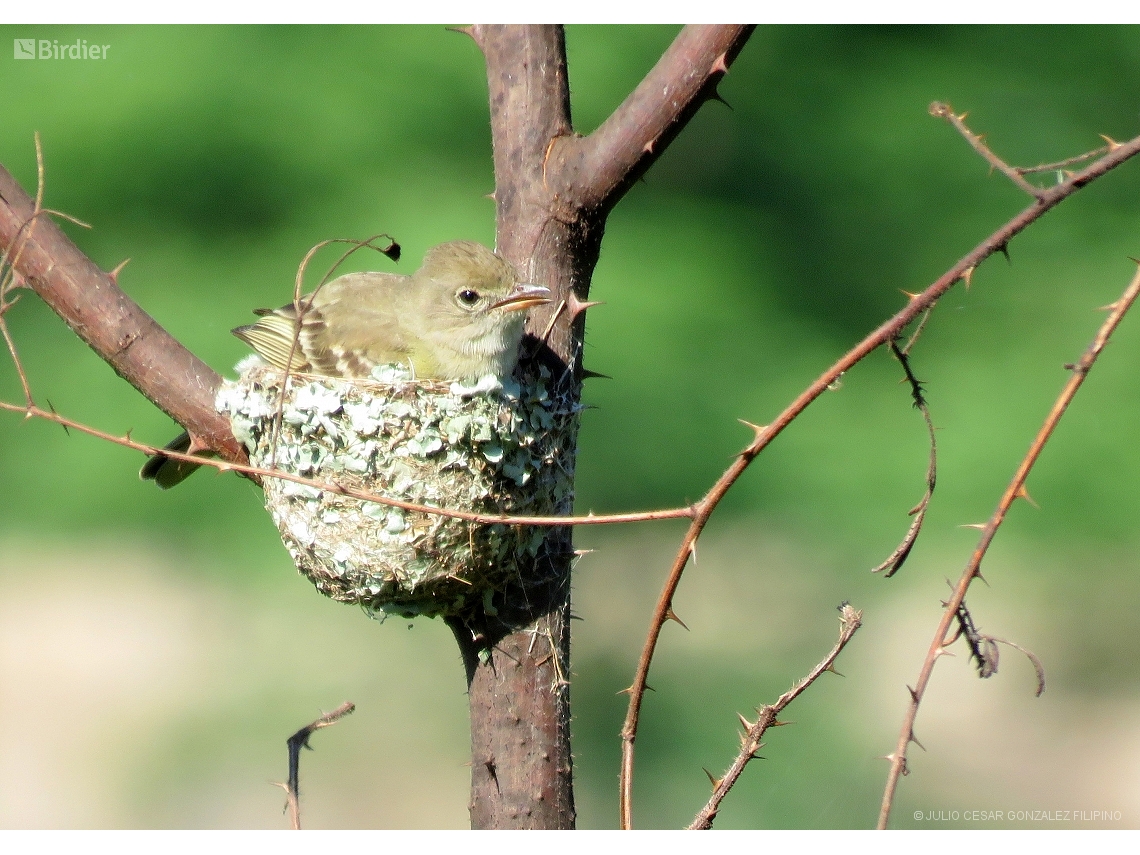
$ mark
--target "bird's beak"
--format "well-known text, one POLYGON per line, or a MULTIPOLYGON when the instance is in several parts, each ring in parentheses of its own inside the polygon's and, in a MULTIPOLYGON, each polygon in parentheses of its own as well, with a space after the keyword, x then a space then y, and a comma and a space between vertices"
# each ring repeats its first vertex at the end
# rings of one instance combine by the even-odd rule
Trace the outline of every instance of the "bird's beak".
POLYGON ((550 290, 544 286, 532 284, 519 283, 507 295, 493 304, 491 309, 501 309, 506 312, 510 312, 528 309, 534 306, 545 304, 552 302, 550 290))

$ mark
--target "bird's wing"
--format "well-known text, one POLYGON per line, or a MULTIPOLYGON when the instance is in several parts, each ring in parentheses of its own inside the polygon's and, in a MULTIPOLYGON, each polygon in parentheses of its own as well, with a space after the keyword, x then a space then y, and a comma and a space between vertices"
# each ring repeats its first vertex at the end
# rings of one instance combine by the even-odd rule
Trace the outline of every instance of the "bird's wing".
POLYGON ((388 363, 408 363, 411 347, 401 321, 402 310, 407 306, 407 277, 382 273, 357 273, 340 277, 302 299, 300 333, 297 334, 297 308, 291 303, 274 310, 258 310, 262 318, 254 324, 237 328, 233 332, 272 365, 281 369, 332 376, 365 378, 376 365, 388 363))
POLYGON ((296 313, 294 305, 290 304, 274 310, 257 310, 262 317, 254 324, 235 328, 232 332, 252 347, 262 358, 275 367, 313 374, 315 370, 299 341, 294 347, 294 335, 296 327, 296 313))

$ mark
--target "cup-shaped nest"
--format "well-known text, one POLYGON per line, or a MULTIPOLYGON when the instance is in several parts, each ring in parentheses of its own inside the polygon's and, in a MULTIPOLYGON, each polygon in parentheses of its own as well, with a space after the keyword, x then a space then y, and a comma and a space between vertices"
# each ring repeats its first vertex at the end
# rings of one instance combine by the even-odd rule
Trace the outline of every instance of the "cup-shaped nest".
MULTIPOLYGON (((246 445, 253 465, 419 505, 489 514, 550 515, 568 512, 572 503, 573 468, 579 406, 568 397, 548 394, 549 374, 531 384, 481 391, 447 383, 393 379, 389 382, 351 381, 308 375, 292 375, 282 394, 283 373, 255 363, 218 393, 217 408, 230 416, 235 436, 246 445)), ((361 605, 378 616, 461 615, 520 580, 518 566, 534 563, 547 529, 535 526, 475 523, 441 515, 403 509, 271 476, 263 478, 266 505, 296 566, 326 597, 361 605)))

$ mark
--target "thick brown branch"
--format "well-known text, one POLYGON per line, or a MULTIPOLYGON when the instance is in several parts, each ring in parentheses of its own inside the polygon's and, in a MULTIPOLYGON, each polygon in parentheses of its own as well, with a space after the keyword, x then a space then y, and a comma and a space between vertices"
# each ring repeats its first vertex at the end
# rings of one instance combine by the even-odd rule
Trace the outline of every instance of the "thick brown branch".
POLYGON ((548 184, 567 194, 582 208, 609 211, 655 161, 707 99, 717 97, 716 86, 751 35, 755 25, 692 25, 685 27, 640 84, 597 130, 586 137, 565 137, 554 142, 548 160, 545 174, 548 184))
POLYGON ((37 216, 34 228, 24 228, 34 215, 35 205, 10 174, 0 166, 0 244, 6 251, 22 244, 11 256, 22 279, 115 371, 160 408, 225 459, 247 463, 245 449, 233 438, 227 418, 214 411, 214 396, 222 378, 180 344, 119 289, 113 278, 85 256, 47 216, 37 216))
MULTIPOLYGON (((474 25, 469 31, 486 58, 496 182, 497 250, 529 279, 548 286, 556 297, 548 308, 532 312, 527 323, 539 346, 523 356, 524 366, 537 357, 566 395, 580 396, 582 342, 590 279, 598 258, 606 214, 708 97, 715 95, 714 84, 743 44, 748 28, 688 28, 629 100, 586 142, 572 135, 564 39, 561 27, 474 25)), ((574 821, 570 774, 568 695, 563 682, 568 666, 569 569, 573 551, 567 530, 554 530, 545 541, 551 567, 519 568, 522 580, 535 574, 550 579, 550 601, 528 594, 526 607, 507 625, 511 632, 495 641, 490 662, 474 654, 484 640, 472 636, 470 627, 453 627, 467 662, 472 715, 473 775, 472 823, 477 827, 571 827, 574 821), (549 649, 534 659, 535 639, 544 638, 549 649), (529 736, 519 740, 520 718, 529 736)))

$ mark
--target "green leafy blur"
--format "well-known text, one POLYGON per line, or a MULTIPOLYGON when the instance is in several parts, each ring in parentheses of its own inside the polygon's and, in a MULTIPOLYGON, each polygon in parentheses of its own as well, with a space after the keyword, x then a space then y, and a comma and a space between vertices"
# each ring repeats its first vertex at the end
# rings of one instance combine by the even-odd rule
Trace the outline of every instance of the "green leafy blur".
MULTIPOLYGON (((1140 29, 1133 27, 766 27, 757 30, 710 102, 611 216, 591 291, 585 366, 613 378, 588 380, 578 459, 577 510, 607 512, 674 506, 699 498, 751 436, 737 420, 765 424, 845 351, 1029 202, 926 106, 946 100, 1007 160, 1023 167, 1062 159, 1140 133, 1140 29)), ((1140 258, 1140 164, 1127 164, 1045 217, 938 305, 912 355, 939 431, 939 481, 924 536, 901 574, 887 582, 866 572, 894 549, 923 490, 927 434, 890 353, 876 352, 816 403, 752 466, 719 510, 675 606, 693 633, 667 626, 638 743, 636 823, 644 828, 684 826, 708 796, 703 766, 718 775, 736 750, 736 714, 777 697, 831 648, 841 599, 866 610, 866 628, 829 676, 788 711, 799 727, 779 729, 726 804, 717 827, 862 827, 872 825, 898 723, 945 594, 976 542, 967 524, 985 521, 1076 360, 1140 258)), ((439 26, 213 27, 0 26, 0 37, 110 45, 106 60, 0 60, 0 162, 34 193, 34 131, 42 135, 47 205, 93 225, 63 227, 104 270, 130 259, 119 280, 125 291, 189 348, 224 374, 247 352, 229 330, 290 296, 298 262, 317 241, 389 233, 404 246, 402 262, 358 253, 345 269, 413 270, 427 247, 454 238, 494 243, 493 179, 483 60, 473 40, 439 26)), ((317 737, 306 759, 307 817, 314 827, 464 826, 466 717, 461 670, 444 627, 423 621, 411 632, 320 599, 295 572, 251 484, 204 472, 167 494, 137 480, 138 454, 58 427, 0 412, 0 596, 10 618, 39 613, 64 626, 96 604, 121 618, 94 621, 90 633, 169 609, 170 619, 121 649, 140 650, 173 629, 193 661, 151 654, 193 700, 153 702, 143 744, 105 743, 117 759, 74 760, 108 788, 82 810, 51 784, 13 802, 18 770, 0 760, 0 827, 282 827, 279 793, 263 781, 283 778, 287 734, 348 698, 360 711, 317 737)), ((1137 714, 1140 479, 1140 317, 1127 317, 1028 482, 1037 509, 1017 504, 970 599, 984 628, 1035 649, 1052 669, 1049 694, 1033 702, 1028 666, 1005 650, 1000 676, 980 684, 961 649, 934 677, 960 687, 937 703, 898 804, 896 825, 931 828, 911 815, 940 807, 1037 806, 1060 792, 1073 807, 1118 804, 1095 788, 1057 791, 1039 784, 1073 762, 1062 744, 1025 743, 990 772, 958 768, 972 715, 1006 685, 1010 708, 985 714, 1001 734, 1067 701, 1102 705, 1105 755, 1137 714), (1014 783, 1005 769, 1042 750, 1047 758, 1014 783)), ((641 524, 624 531, 581 530, 577 581, 573 700, 580 825, 614 827, 619 728, 639 646, 680 529, 641 524)), ((26 293, 7 318, 38 402, 99 429, 161 445, 178 429, 96 357, 33 295, 26 293)), ((575 129, 588 134, 624 99, 676 34, 676 27, 570 26, 567 36, 575 129)), ((58 631, 36 635, 9 630, 4 657, 34 663, 58 631)), ((136 709, 145 688, 128 682, 99 709, 136 709)), ((19 402, 21 389, 6 354, 0 357, 0 397, 19 402)), ((94 635, 76 632, 54 663, 82 661, 94 635)), ((94 694, 62 680, 59 703, 84 706, 94 694)), ((34 680, 9 710, 38 705, 34 680)))

